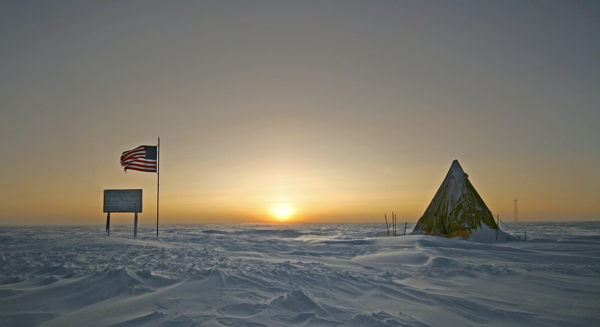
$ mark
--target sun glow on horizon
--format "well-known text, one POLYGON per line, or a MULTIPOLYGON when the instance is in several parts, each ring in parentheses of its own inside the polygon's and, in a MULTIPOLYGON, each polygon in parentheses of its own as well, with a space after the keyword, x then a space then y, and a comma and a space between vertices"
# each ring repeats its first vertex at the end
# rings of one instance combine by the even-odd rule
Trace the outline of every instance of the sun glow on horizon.
POLYGON ((280 204, 271 208, 270 213, 276 218, 281 221, 285 221, 286 220, 292 215, 295 213, 295 209, 291 206, 286 204, 280 204))

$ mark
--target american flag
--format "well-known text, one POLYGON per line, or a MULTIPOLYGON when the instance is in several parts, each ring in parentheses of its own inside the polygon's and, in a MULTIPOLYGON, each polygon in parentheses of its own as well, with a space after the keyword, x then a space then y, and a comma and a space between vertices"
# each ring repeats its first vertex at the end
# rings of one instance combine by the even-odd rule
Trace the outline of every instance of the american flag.
POLYGON ((150 146, 142 145, 132 150, 126 151, 122 153, 120 161, 126 172, 128 169, 148 172, 157 172, 157 146, 150 146))

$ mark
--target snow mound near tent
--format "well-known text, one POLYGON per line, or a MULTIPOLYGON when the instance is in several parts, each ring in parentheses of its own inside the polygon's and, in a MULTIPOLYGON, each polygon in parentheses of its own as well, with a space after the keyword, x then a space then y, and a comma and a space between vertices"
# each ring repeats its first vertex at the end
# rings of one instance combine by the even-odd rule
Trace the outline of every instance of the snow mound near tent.
POLYGON ((502 230, 490 229, 487 225, 483 225, 481 228, 474 230, 470 233, 470 237, 466 240, 477 242, 500 242, 515 241, 519 241, 518 237, 511 235, 507 233, 502 230))

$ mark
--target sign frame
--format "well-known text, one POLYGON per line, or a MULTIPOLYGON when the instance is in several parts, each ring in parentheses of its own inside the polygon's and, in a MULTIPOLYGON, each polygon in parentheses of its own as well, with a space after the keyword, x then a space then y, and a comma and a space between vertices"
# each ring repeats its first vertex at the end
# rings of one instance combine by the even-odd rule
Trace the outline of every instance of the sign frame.
POLYGON ((108 189, 104 191, 103 212, 107 213, 112 212, 126 212, 141 213, 143 208, 143 189, 108 189))

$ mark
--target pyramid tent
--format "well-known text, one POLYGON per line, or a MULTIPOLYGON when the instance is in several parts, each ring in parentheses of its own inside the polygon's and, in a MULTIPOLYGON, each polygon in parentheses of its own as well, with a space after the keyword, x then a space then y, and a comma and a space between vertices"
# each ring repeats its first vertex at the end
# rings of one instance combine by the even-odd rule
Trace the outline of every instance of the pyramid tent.
POLYGON ((457 160, 454 160, 443 182, 423 215, 416 224, 412 234, 421 234, 451 238, 459 236, 469 238, 475 233, 490 239, 496 239, 498 226, 490 211, 469 180, 457 160))

